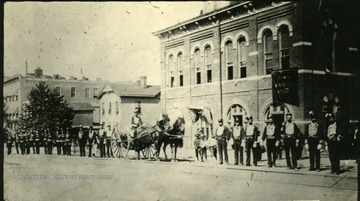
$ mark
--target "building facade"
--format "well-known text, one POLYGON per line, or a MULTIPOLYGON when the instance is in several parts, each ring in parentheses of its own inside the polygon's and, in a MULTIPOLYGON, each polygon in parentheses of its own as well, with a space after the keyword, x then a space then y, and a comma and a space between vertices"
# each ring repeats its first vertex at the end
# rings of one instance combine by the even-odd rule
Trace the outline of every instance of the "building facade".
POLYGON ((158 118, 161 113, 160 98, 160 86, 156 85, 147 85, 145 76, 140 77, 140 82, 132 85, 127 84, 122 85, 118 84, 109 84, 104 87, 100 93, 98 98, 100 105, 100 121, 104 122, 105 126, 110 125, 112 128, 117 127, 121 132, 127 131, 129 132, 131 128, 131 118, 134 114, 134 110, 137 109, 140 111, 140 116, 145 126, 146 125, 155 125, 158 118))
MULTIPOLYGON (((332 112, 347 122, 356 121, 357 115, 355 111, 359 110, 357 103, 358 97, 353 95, 359 92, 358 76, 359 68, 359 23, 355 22, 349 26, 347 22, 353 18, 359 19, 357 12, 346 12, 347 7, 326 3, 327 1, 296 2, 278 1, 248 1, 230 2, 222 7, 216 6, 209 10, 208 3, 199 16, 153 33, 161 42, 161 74, 162 78, 161 89, 162 109, 166 111, 175 108, 180 108, 185 111, 203 107, 209 108, 215 120, 222 118, 232 126, 235 118, 239 118, 243 124, 246 116, 253 116, 255 124, 262 130, 267 118, 270 114, 274 116, 276 123, 280 124, 284 121, 286 113, 291 112, 295 120, 302 129, 304 124, 309 121, 308 111, 312 110, 319 114, 322 122, 326 112, 332 112), (277 107, 273 107, 272 72, 296 70, 298 104, 291 104, 285 103, 277 107)), ((198 126, 210 131, 214 128, 212 124, 205 124, 193 123, 190 114, 186 118, 186 144, 192 147, 193 136, 198 126)))
MULTIPOLYGON (((56 74, 52 76, 43 75, 42 69, 38 68, 32 73, 28 73, 27 76, 20 75, 16 75, 5 80, 3 86, 4 92, 3 94, 4 102, 7 108, 6 112, 9 116, 10 122, 9 128, 16 129, 17 121, 22 112, 23 104, 28 103, 27 96, 32 89, 40 82, 45 82, 51 89, 55 89, 60 95, 64 96, 64 98, 69 104, 69 106, 73 108, 75 115, 73 122, 74 127, 81 125, 87 126, 100 124, 100 108, 98 96, 100 92, 108 83, 107 81, 103 81, 99 79, 95 81, 87 79, 86 77, 79 79, 72 77, 68 79, 56 74)), ((129 82, 120 82, 112 84, 126 84, 129 82)))

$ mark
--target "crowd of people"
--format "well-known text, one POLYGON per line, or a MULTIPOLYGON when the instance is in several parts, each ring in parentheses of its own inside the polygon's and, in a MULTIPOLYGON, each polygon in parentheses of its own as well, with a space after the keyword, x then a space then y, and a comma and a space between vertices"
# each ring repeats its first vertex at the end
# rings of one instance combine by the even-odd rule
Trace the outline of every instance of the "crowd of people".
MULTIPOLYGON (((317 120, 317 115, 310 111, 311 122, 306 125, 304 134, 301 132, 297 124, 293 122, 291 113, 286 114, 286 121, 280 126, 275 125, 272 116, 268 117, 267 124, 262 132, 254 125, 252 116, 247 117, 246 125, 240 126, 240 120, 235 118, 234 126, 229 128, 224 125, 223 119, 218 119, 218 126, 208 140, 202 129, 198 128, 195 136, 196 138, 194 142, 195 152, 197 159, 202 161, 206 158, 207 148, 210 148, 211 155, 217 159, 220 164, 229 164, 227 148, 230 139, 232 139, 232 148, 234 151, 234 165, 243 165, 250 166, 252 159, 252 163, 255 167, 261 159, 262 153, 266 152, 268 167, 270 168, 278 166, 276 162, 281 157, 282 149, 285 153, 286 165, 288 169, 299 169, 298 161, 301 157, 303 147, 309 151, 309 170, 320 172, 321 150, 327 150, 331 166, 331 174, 340 174, 341 145, 340 145, 346 132, 345 128, 340 124, 336 122, 334 115, 330 113, 326 115, 327 122, 327 126, 320 124, 317 120), (244 151, 246 155, 245 164, 244 161, 244 151)), ((354 131, 354 137, 352 146, 354 154, 360 155, 360 132, 358 128, 354 131)))
MULTIPOLYGON (((194 143, 195 153, 198 160, 200 155, 202 162, 207 156, 207 148, 209 148, 211 155, 217 159, 220 164, 229 164, 227 148, 230 139, 232 139, 232 148, 234 151, 234 165, 243 165, 250 166, 252 162, 255 167, 260 160, 262 155, 265 151, 267 155, 268 168, 277 167, 276 161, 282 157, 281 154, 284 149, 285 153, 286 163, 288 169, 299 169, 297 161, 301 158, 302 146, 309 150, 309 171, 321 171, 320 164, 321 159, 320 154, 321 150, 327 149, 331 166, 331 174, 339 174, 340 168, 340 143, 345 132, 344 127, 337 123, 333 114, 327 114, 327 125, 321 125, 317 120, 317 115, 310 111, 311 122, 305 126, 305 133, 301 133, 296 123, 293 122, 291 113, 286 114, 286 121, 280 126, 275 125, 272 116, 268 117, 267 125, 261 133, 256 125, 254 125, 252 116, 246 117, 247 123, 241 127, 239 119, 235 119, 234 126, 230 128, 224 125, 223 119, 218 119, 218 126, 208 140, 203 131, 200 127, 195 134, 196 139, 194 143), (244 162, 244 151, 246 157, 244 162)), ((28 132, 26 129, 22 129, 12 134, 7 134, 7 142, 8 154, 11 154, 13 145, 15 144, 17 154, 25 155, 30 154, 32 149, 34 154, 40 154, 40 147, 43 146, 45 154, 52 155, 54 147, 56 147, 57 155, 64 155, 71 156, 71 147, 79 146, 80 154, 81 157, 92 157, 96 155, 93 149, 95 143, 101 157, 114 157, 112 150, 111 143, 112 136, 117 132, 109 124, 105 130, 103 122, 100 129, 96 132, 91 125, 86 132, 81 124, 76 136, 71 136, 69 128, 63 129, 56 129, 54 134, 48 129, 41 131, 36 130, 28 132), (88 149, 88 154, 86 154, 86 146, 88 149)), ((131 137, 136 137, 136 130, 142 123, 142 119, 138 116, 139 111, 135 110, 134 115, 131 119, 131 137)), ((354 132, 353 150, 360 156, 360 131, 358 127, 354 132)))

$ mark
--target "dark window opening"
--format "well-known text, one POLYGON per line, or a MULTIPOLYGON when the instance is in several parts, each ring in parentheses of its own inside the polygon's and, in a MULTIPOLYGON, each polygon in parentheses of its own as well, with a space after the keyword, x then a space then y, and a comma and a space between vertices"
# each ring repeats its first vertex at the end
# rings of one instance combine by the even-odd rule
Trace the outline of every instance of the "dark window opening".
POLYGON ((246 78, 247 74, 246 76, 246 67, 241 67, 240 70, 240 78, 246 78))
POLYGON ((175 86, 174 85, 175 80, 173 76, 172 75, 170 82, 170 86, 171 88, 175 86))
POLYGON ((233 78, 233 66, 228 66, 227 70, 228 72, 228 80, 232 80, 233 78))
POLYGON ((208 70, 207 71, 207 81, 208 83, 212 82, 212 70, 210 69, 208 70))
POLYGON ((179 86, 183 86, 183 75, 180 75, 179 78, 179 86))
POLYGON ((201 84, 201 74, 202 73, 198 72, 196 74, 196 84, 201 84))

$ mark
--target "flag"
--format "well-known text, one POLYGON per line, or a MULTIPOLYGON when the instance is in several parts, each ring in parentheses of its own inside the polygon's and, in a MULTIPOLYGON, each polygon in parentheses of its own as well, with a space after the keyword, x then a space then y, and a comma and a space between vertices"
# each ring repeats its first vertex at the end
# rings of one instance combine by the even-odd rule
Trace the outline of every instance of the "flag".
POLYGON ((292 70, 274 71, 272 73, 272 86, 273 106, 276 107, 281 105, 284 103, 286 103, 297 106, 299 104, 298 85, 298 76, 297 69, 290 69, 292 70))

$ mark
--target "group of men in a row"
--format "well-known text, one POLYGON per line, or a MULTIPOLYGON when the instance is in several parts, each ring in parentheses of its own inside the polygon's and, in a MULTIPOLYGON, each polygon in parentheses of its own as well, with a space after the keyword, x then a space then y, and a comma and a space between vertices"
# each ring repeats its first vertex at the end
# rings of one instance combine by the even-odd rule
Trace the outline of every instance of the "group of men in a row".
POLYGON ((80 151, 80 156, 85 158, 86 154, 86 147, 88 147, 88 157, 94 156, 92 149, 94 144, 98 144, 98 148, 100 149, 100 157, 106 157, 105 150, 105 145, 107 149, 107 157, 113 157, 111 146, 111 137, 113 133, 111 129, 110 125, 108 125, 108 130, 104 129, 103 123, 98 133, 94 131, 92 126, 90 126, 90 129, 86 132, 81 124, 80 126, 77 138, 71 135, 68 127, 64 130, 60 128, 52 132, 48 129, 45 129, 42 134, 38 130, 27 132, 26 129, 22 129, 12 134, 8 134, 6 139, 8 152, 8 156, 11 154, 13 145, 15 144, 17 154, 27 155, 31 153, 31 147, 33 150, 33 154, 40 154, 40 147, 43 146, 44 148, 44 153, 49 155, 53 155, 53 148, 56 147, 57 155, 64 155, 71 156, 71 146, 79 145, 80 151))
MULTIPOLYGON (((293 122, 291 113, 286 114, 286 121, 279 127, 274 124, 272 115, 268 117, 268 121, 261 135, 259 129, 253 123, 253 119, 251 116, 246 118, 248 123, 241 127, 239 119, 235 119, 233 128, 227 128, 223 123, 223 119, 218 119, 218 125, 212 137, 216 139, 219 158, 219 163, 223 164, 224 160, 228 165, 228 160, 227 145, 231 137, 234 143, 232 145, 234 152, 235 165, 244 165, 243 160, 243 152, 246 151, 246 166, 250 166, 251 154, 254 167, 257 166, 257 162, 261 160, 262 151, 259 147, 266 145, 266 149, 268 162, 268 167, 276 167, 276 160, 280 149, 285 149, 286 163, 288 169, 300 168, 298 165, 300 140, 303 141, 305 147, 309 152, 310 171, 320 171, 320 150, 323 149, 324 142, 326 142, 331 166, 331 174, 339 174, 340 168, 340 155, 339 144, 343 137, 344 129, 336 122, 333 114, 327 114, 328 127, 326 128, 317 121, 317 116, 312 112, 310 112, 311 122, 306 125, 304 134, 301 133, 297 125, 293 122)), ((360 136, 359 130, 356 130, 355 136, 360 136)), ((200 138, 205 135, 197 133, 196 136, 200 138)), ((355 145, 360 147, 360 144, 355 145)))

